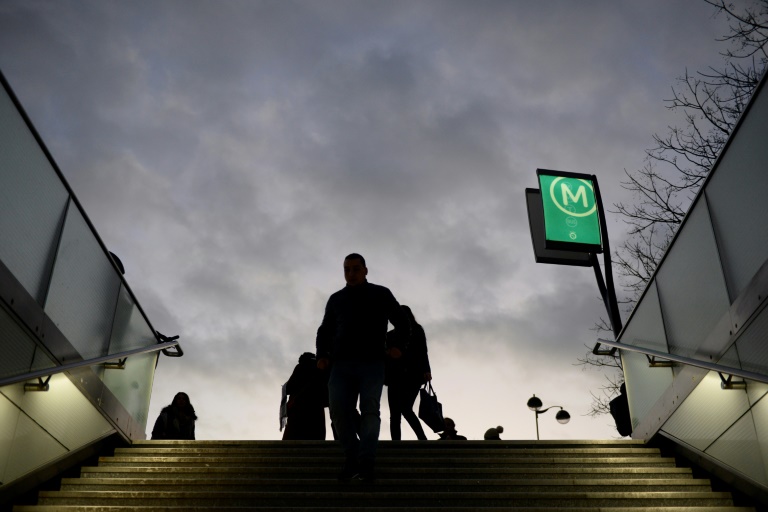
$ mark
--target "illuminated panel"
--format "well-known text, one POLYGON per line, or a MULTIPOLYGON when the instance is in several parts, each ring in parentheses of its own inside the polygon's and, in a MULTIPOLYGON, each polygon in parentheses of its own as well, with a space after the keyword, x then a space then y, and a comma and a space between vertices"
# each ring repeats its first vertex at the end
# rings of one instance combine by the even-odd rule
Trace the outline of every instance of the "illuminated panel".
POLYGON ((569 250, 587 252, 601 252, 602 244, 599 217, 599 206, 596 198, 594 176, 538 169, 537 173, 540 187, 544 216, 547 249, 569 250))

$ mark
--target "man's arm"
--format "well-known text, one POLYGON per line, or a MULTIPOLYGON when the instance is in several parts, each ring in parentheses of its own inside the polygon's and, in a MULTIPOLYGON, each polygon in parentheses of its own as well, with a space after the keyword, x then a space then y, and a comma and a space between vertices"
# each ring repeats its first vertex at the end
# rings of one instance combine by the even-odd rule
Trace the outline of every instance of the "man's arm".
POLYGON ((387 337, 387 345, 389 356, 395 359, 401 357, 402 353, 406 346, 411 334, 411 326, 409 321, 402 308, 391 292, 387 288, 386 306, 388 319, 394 327, 395 336, 387 337))
POLYGON ((333 337, 335 333, 335 318, 332 312, 331 303, 331 298, 327 304, 322 322, 317 332, 316 341, 316 351, 317 367, 322 370, 326 369, 330 363, 330 355, 333 337))
POLYGON ((329 350, 321 347, 327 346, 327 342, 320 340, 324 336, 321 332, 323 328, 322 324, 318 331, 316 343, 316 351, 317 349, 316 357, 317 361, 316 365, 318 369, 323 370, 329 367, 330 363, 330 357, 329 350))

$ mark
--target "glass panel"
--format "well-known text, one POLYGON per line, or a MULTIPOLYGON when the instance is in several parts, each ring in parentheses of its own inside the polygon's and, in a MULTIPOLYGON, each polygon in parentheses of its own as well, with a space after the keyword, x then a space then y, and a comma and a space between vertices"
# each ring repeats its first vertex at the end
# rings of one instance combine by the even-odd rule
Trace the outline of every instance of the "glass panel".
POLYGON ((0 88, 0 258, 31 296, 41 303, 47 286, 48 272, 56 246, 55 242, 68 197, 68 193, 10 99, 4 88, 0 88))
MULTIPOLYGON (((30 471, 66 453, 67 449, 58 442, 40 425, 25 414, 15 405, 8 400, 2 400, 7 404, 18 411, 18 421, 11 440, 11 447, 8 457, 2 482, 10 482, 30 471)), ((12 395, 19 396, 38 394, 43 395, 47 393, 23 393, 24 384, 15 384, 11 386, 7 386, 1 390, 4 396, 12 395), (7 388, 18 388, 9 393, 7 388)))
POLYGON ((136 348, 140 348, 156 344, 156 338, 136 305, 127 290, 121 285, 120 291, 110 345, 109 353, 117 353, 136 348))
POLYGON ((107 256, 103 251, 81 214, 76 208, 70 208, 68 213, 45 307, 45 311, 84 359, 93 358, 106 354, 120 285, 121 281, 107 256))
MULTIPOLYGON (((6 476, 6 470, 9 461, 15 433, 21 411, 2 394, 0 393, 0 484, 6 483, 11 480, 6 476)), ((4 390, 0 389, 0 392, 4 390)))
POLYGON ((0 308, 0 344, 2 348, 3 355, 0 359, 0 378, 4 378, 28 372, 33 362, 35 345, 26 333, 4 309, 0 308))
POLYGON ((24 475, 24 474, 65 454, 67 450, 53 438, 39 425, 22 413, 20 415, 5 473, 5 481, 9 482, 24 475))
POLYGON ((738 338, 736 342, 743 369, 765 375, 768 375, 768 308, 764 308, 738 338))
POLYGON ((718 364, 731 368, 739 369, 741 366, 738 353, 735 345, 732 345, 726 352, 718 361, 714 361, 718 364))
POLYGON ((35 350, 34 360, 32 366, 30 370, 34 371, 57 367, 57 365, 44 351, 43 349, 38 346, 35 350))
POLYGON ((655 280, 650 283, 642 301, 637 304, 632 314, 630 322, 626 326, 620 342, 664 352, 668 352, 666 334, 664 328, 656 284, 655 280))
MULTIPOLYGON (((746 389, 748 402, 751 406, 759 401, 768 391, 768 384, 763 383, 751 380, 746 380, 747 385, 746 389)), ((739 357, 740 353, 735 344, 733 345, 717 363, 729 367, 742 368, 742 364, 739 357)), ((742 379, 738 377, 732 377, 739 382, 742 379)))
MULTIPOLYGON (((728 366, 733 366, 764 375, 768 375, 768 309, 764 308, 744 330, 728 352, 727 357, 722 358, 718 363, 728 366)), ((768 391, 768 384, 755 381, 748 381, 747 390, 750 403, 755 403, 763 397, 768 391)))
POLYGON ((158 352, 136 355, 128 358, 124 370, 110 369, 105 369, 102 378, 106 386, 116 397, 134 420, 140 427, 139 431, 144 432, 146 425, 155 367, 158 352))
POLYGON ((750 411, 742 417, 717 440, 705 453, 732 467, 750 477, 765 484, 766 474, 764 463, 761 457, 761 448, 758 442, 755 426, 755 422, 752 413, 750 411))
MULTIPOLYGON (((671 368, 649 368, 646 355, 629 352, 622 352, 622 363, 627 388, 627 392, 633 424, 633 428, 638 425, 672 383, 673 379, 673 372, 671 368)), ((642 301, 636 305, 630 320, 622 334, 621 341, 627 344, 667 352, 667 345, 656 284, 653 280, 648 287, 642 301)))
POLYGON ((25 413, 69 450, 75 449, 113 430, 111 425, 90 402, 71 382, 65 374, 57 374, 52 377, 50 383, 50 390, 46 392, 26 392, 20 405, 25 413))
POLYGON ((751 410, 754 421, 758 445, 755 449, 760 451, 765 471, 764 477, 760 481, 764 486, 768 486, 768 398, 763 397, 751 410))
POLYGON ((21 403, 23 396, 25 392, 23 383, 16 383, 16 384, 5 386, 0 389, 0 393, 11 403, 18 408, 21 403))
POLYGON ((755 381, 747 380, 747 392, 750 404, 754 404, 766 397, 766 394, 768 394, 768 384, 763 383, 755 381))
POLYGON ((57 366, 35 342, 22 327, 18 325, 13 317, 7 313, 4 309, 0 308, 0 343, 3 351, 0 360, 0 379, 24 374, 33 371, 57 366))
POLYGON ((764 199, 768 186, 768 175, 764 166, 768 159, 768 145, 764 143, 768 130, 768 94, 764 91, 756 99, 723 157, 706 188, 706 193, 721 249, 724 268, 732 300, 737 298, 766 259, 768 252, 768 202, 764 199))
POLYGON ((668 341, 671 353, 690 357, 710 334, 723 315, 729 310, 730 304, 719 262, 719 258, 705 202, 702 197, 692 211, 658 272, 656 282, 661 303, 668 341))
POLYGON ((622 352, 622 364, 627 386, 627 393, 632 420, 633 429, 641 422, 672 383, 673 375, 671 368, 649 368, 646 355, 630 352, 622 352))
POLYGON ((742 390, 721 390, 721 377, 715 372, 710 372, 663 425, 662 430, 702 451, 708 448, 710 444, 731 426, 736 419, 740 417, 748 410, 749 404, 746 392, 742 390))

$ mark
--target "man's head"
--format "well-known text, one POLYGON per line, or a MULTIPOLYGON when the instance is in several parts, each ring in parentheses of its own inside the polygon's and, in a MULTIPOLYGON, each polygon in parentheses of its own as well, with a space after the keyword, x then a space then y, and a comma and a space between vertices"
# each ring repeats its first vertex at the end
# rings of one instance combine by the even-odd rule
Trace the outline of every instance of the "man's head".
POLYGON ((365 259, 360 254, 352 253, 345 257, 343 266, 345 279, 348 286, 356 286, 365 283, 368 270, 365 263, 365 259))
POLYGON ((446 430, 455 430, 455 422, 450 418, 446 417, 444 419, 446 430))

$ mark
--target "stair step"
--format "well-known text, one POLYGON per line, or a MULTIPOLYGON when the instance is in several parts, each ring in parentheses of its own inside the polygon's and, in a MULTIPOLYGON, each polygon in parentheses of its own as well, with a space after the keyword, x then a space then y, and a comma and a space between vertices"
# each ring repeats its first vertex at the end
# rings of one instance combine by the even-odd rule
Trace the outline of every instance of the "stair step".
MULTIPOLYGON (((383 489, 389 490, 441 492, 463 489, 474 492, 566 492, 570 491, 591 492, 651 492, 656 491, 673 492, 707 492, 711 490, 710 480, 640 479, 636 480, 618 479, 611 480, 593 479, 546 479, 542 480, 526 479, 512 480, 467 478, 448 481, 441 479, 380 479, 376 484, 377 492, 383 489)), ((200 492, 217 491, 236 492, 253 491, 263 487, 271 492, 293 492, 297 490, 315 492, 332 489, 344 490, 347 485, 330 478, 305 479, 298 482, 294 479, 241 478, 217 479, 203 477, 199 479, 168 479, 124 478, 120 479, 100 478, 77 479, 73 478, 63 479, 61 485, 62 491, 123 491, 140 489, 144 491, 196 491, 200 492)))
MULTIPOLYGON (((119 505, 107 506, 67 505, 38 505, 36 506, 18 506, 14 508, 14 512, 161 512, 204 512, 212 510, 207 507, 188 506, 183 508, 159 506, 123 506, 119 505)), ((755 512, 755 508, 749 507, 713 506, 674 506, 670 507, 660 506, 614 507, 589 506, 585 507, 569 507, 567 511, 580 512, 755 512)), ((236 507, 220 506, 215 510, 230 510, 238 512, 245 512, 284 511, 347 512, 350 508, 342 507, 292 507, 254 506, 236 507)), ((451 512, 491 512, 509 509, 492 506, 470 506, 468 507, 450 507, 451 512)), ((514 511, 527 512, 564 512, 562 507, 535 506, 531 507, 516 507, 514 511)), ((389 507, 373 506, 364 508, 366 512, 402 512, 403 507, 389 507)), ((439 512, 446 509, 442 507, 428 507, 408 507, 408 512, 439 512)))
POLYGON ((335 479, 344 459, 338 443, 326 441, 142 441, 129 448, 117 448, 113 457, 100 457, 98 467, 82 467, 80 478, 63 478, 60 491, 40 491, 38 506, 15 507, 15 512, 51 512, 206 511, 210 510, 257 511, 274 510, 408 512, 521 510, 531 512, 579 511, 587 512, 755 512, 751 507, 735 507, 730 492, 713 492, 710 480, 694 478, 691 469, 676 467, 674 460, 638 441, 552 441, 548 442, 512 441, 472 441, 453 443, 413 441, 380 442, 377 457, 377 483, 339 482, 335 479))
MULTIPOLYGON (((342 455, 341 447, 334 446, 330 447, 282 448, 278 446, 262 447, 233 446, 227 447, 178 447, 134 448, 118 448, 114 451, 116 456, 122 456, 129 455, 134 457, 171 455, 180 456, 213 456, 250 455, 255 456, 278 455, 282 456, 298 454, 305 456, 315 456, 320 455, 327 456, 331 454, 342 455)), ((601 457, 622 455, 626 457, 658 457, 660 453, 658 449, 648 448, 622 448, 618 449, 600 448, 535 449, 525 448, 518 449, 492 448, 483 447, 471 450, 473 455, 489 457, 494 456, 508 457, 512 455, 519 457, 533 456, 538 457, 546 456, 571 457, 601 457)), ((415 451, 423 452, 418 445, 409 449, 405 447, 380 447, 376 453, 379 458, 411 456, 415 451)), ((428 449, 429 457, 456 457, 458 452, 466 452, 466 450, 447 449, 428 449)))
POLYGON ((111 491, 107 492, 91 491, 42 491, 39 496, 39 504, 86 505, 107 505, 111 504, 149 506, 174 506, 181 507, 206 505, 212 507, 265 505, 287 507, 321 504, 325 506, 362 507, 386 505, 403 507, 422 506, 469 506, 478 504, 510 507, 529 506, 606 506, 728 506, 733 504, 730 493, 713 492, 583 492, 543 493, 519 492, 422 492, 378 491, 376 486, 351 483, 347 490, 330 492, 227 492, 111 491))
MULTIPOLYGON (((380 468, 376 470, 381 477, 420 478, 425 477, 456 478, 473 478, 492 479, 513 477, 518 478, 583 478, 587 476, 594 478, 661 478, 692 479, 691 469, 671 467, 637 468, 506 468, 419 468, 415 467, 395 468, 380 468)), ((314 467, 260 467, 256 468, 204 467, 123 467, 103 466, 82 468, 81 477, 86 478, 101 477, 118 478, 139 475, 145 478, 166 478, 170 476, 180 478, 197 478, 216 475, 229 477, 251 475, 262 477, 273 476, 300 478, 324 476, 335 476, 340 468, 340 464, 324 468, 314 467)))
MULTIPOLYGON (((410 440, 402 441, 380 440, 378 443, 380 447, 397 446, 416 446, 427 449, 435 448, 440 449, 449 446, 474 448, 480 446, 500 446, 512 448, 521 447, 539 448, 590 447, 602 447, 613 448, 630 446, 643 447, 649 447, 644 441, 629 439, 621 439, 617 440, 542 440, 538 441, 524 440, 513 440, 485 441, 472 440, 457 442, 439 442, 410 440)), ((133 447, 151 446, 169 446, 173 447, 194 445, 199 447, 210 446, 286 446, 286 441, 278 440, 197 440, 192 442, 181 440, 137 440, 132 443, 133 447)), ((327 440, 311 440, 309 441, 289 441, 291 446, 324 446, 335 445, 335 442, 327 440)))
MULTIPOLYGON (((516 466, 537 467, 551 467, 582 466, 587 465, 593 467, 675 467, 675 458, 638 458, 616 457, 572 458, 549 457, 533 458, 518 458, 513 456, 492 458, 468 456, 433 459, 415 454, 410 457, 377 457, 377 466, 382 467, 394 466, 407 467, 416 464, 424 467, 443 466, 448 465, 454 467, 482 467, 495 466, 512 467, 516 466)), ((325 457, 304 457, 284 456, 268 456, 185 457, 180 456, 154 457, 150 456, 138 457, 125 456, 103 457, 99 458, 99 465, 112 466, 215 466, 248 467, 273 466, 277 464, 302 467, 309 466, 326 466, 330 463, 339 467, 343 462, 343 456, 325 457)))

